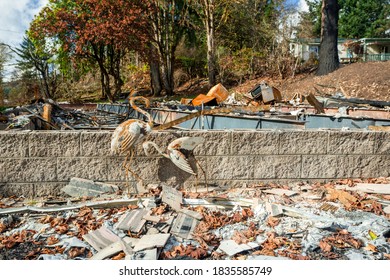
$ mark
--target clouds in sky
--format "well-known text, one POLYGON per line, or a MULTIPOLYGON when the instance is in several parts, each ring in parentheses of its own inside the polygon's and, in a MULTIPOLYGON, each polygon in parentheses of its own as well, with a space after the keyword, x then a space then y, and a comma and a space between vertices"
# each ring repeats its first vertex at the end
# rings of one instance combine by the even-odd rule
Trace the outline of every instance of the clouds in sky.
MULTIPOLYGON (((34 17, 34 15, 38 14, 42 7, 48 3, 48 0, 0 0, 0 43, 4 43, 9 45, 13 47, 18 47, 22 41, 26 31, 29 27, 30 23, 34 17)), ((6 71, 5 75, 8 76, 13 68, 11 64, 10 66, 6 66, 5 71, 6 71)))
POLYGON ((29 28, 29 25, 34 16, 39 12, 42 7, 48 3, 48 0, 0 0, 0 42, 8 44, 12 46, 18 46, 21 42, 26 30, 29 28))

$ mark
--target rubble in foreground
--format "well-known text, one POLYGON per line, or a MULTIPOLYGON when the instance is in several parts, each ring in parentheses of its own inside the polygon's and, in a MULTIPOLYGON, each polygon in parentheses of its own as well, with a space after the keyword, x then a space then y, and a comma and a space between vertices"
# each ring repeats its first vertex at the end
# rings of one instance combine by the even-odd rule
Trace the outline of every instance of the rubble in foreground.
POLYGON ((358 259, 377 260, 390 259, 390 178, 377 178, 368 180, 348 179, 327 183, 297 183, 288 185, 260 184, 231 189, 208 188, 196 192, 179 191, 165 185, 149 185, 148 193, 125 197, 119 193, 106 193, 91 197, 51 198, 41 202, 34 202, 15 197, 3 197, 0 201, 0 259, 34 260, 39 259, 87 259, 104 260, 178 259, 253 260, 292 259, 301 260, 358 259))

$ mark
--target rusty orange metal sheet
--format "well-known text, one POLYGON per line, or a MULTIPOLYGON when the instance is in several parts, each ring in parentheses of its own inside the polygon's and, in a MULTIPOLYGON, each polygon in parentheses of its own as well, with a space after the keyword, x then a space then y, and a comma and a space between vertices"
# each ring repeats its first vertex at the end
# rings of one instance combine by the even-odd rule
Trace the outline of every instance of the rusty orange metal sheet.
POLYGON ((216 99, 216 97, 212 96, 207 96, 203 94, 199 94, 197 97, 192 100, 192 104, 195 106, 206 105, 206 104, 209 105, 208 103, 212 103, 213 101, 217 102, 216 99))

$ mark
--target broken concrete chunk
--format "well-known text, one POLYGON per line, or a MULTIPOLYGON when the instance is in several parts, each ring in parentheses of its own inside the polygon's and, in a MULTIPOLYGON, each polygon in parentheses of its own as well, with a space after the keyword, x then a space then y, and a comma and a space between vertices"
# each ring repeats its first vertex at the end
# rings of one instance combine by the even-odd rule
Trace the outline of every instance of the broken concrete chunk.
POLYGON ((263 190, 263 192, 269 194, 273 194, 282 196, 285 195, 289 197, 294 195, 298 194, 297 192, 289 190, 283 189, 266 189, 268 190, 263 190))
POLYGON ((122 240, 120 240, 114 243, 113 243, 102 249, 96 254, 91 257, 90 260, 103 260, 116 254, 122 251, 127 255, 132 255, 133 253, 131 249, 130 244, 128 244, 122 240))
POLYGON ((163 188, 162 201, 172 207, 174 210, 178 211, 181 209, 182 199, 183 201, 183 196, 181 192, 171 187, 167 186, 163 186, 163 188))
POLYGON ((89 180, 75 177, 70 179, 70 183, 60 190, 73 197, 92 196, 97 196, 101 195, 105 193, 113 193, 119 190, 118 186, 110 184, 100 182, 96 182, 89 180))
POLYGON ((163 248, 171 235, 169 234, 154 234, 150 235, 144 235, 134 247, 134 251, 136 252, 148 249, 161 248, 163 248))
POLYGON ((390 194, 390 184, 375 184, 361 183, 357 183, 355 186, 351 187, 350 187, 346 185, 336 186, 336 190, 337 189, 352 191, 359 191, 367 193, 384 194, 390 194))
POLYGON ((198 220, 190 216, 186 215, 180 212, 175 220, 171 230, 171 233, 176 236, 180 237, 184 239, 193 239, 192 234, 196 227, 199 222, 198 220))
POLYGON ((271 216, 275 217, 279 216, 283 214, 283 209, 281 205, 274 204, 266 202, 266 210, 270 215, 271 216))
POLYGON ((236 254, 246 251, 255 249, 261 246, 258 243, 250 242, 246 244, 238 244, 233 240, 222 240, 220 244, 219 249, 226 253, 226 254, 230 256, 234 256, 236 254))
POLYGON ((390 214, 390 206, 385 206, 387 207, 383 208, 383 210, 386 214, 390 214))
POLYGON ((196 219, 198 220, 202 220, 203 218, 202 214, 198 213, 198 212, 186 209, 181 209, 180 212, 186 215, 196 219))
POLYGON ((103 226, 97 230, 89 232, 89 233, 82 236, 85 241, 89 243, 92 247, 98 251, 103 249, 112 244, 120 240, 118 236, 108 229, 103 226))
POLYGON ((148 214, 144 216, 143 219, 147 221, 151 221, 150 222, 156 223, 160 222, 161 218, 161 216, 152 216, 148 214))
POLYGON ((142 218, 148 213, 148 210, 143 208, 144 209, 139 209, 133 210, 124 214, 119 220, 116 226, 117 229, 125 230, 129 230, 134 233, 139 233, 144 225, 146 221, 142 218))

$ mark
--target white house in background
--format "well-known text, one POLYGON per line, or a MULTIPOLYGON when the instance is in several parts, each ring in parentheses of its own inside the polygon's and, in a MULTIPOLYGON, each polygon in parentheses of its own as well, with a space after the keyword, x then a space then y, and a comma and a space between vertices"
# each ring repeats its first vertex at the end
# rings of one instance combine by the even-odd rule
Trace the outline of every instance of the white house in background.
MULTIPOLYGON (((320 40, 319 38, 309 39, 304 39, 294 39, 290 44, 290 49, 295 57, 301 57, 302 60, 305 61, 309 60, 310 57, 319 58, 320 40)), ((349 52, 347 47, 344 46, 344 43, 351 40, 339 38, 338 41, 338 52, 340 60, 349 58, 351 56, 349 52)))
MULTIPOLYGON (((351 62, 359 60, 364 61, 379 61, 390 60, 390 38, 373 38, 351 39, 338 38, 338 53, 340 62, 351 62)), ((290 49, 295 57, 301 57, 303 61, 307 61, 311 57, 318 58, 320 46, 320 41, 319 37, 314 39, 294 39, 290 44, 290 49)))

